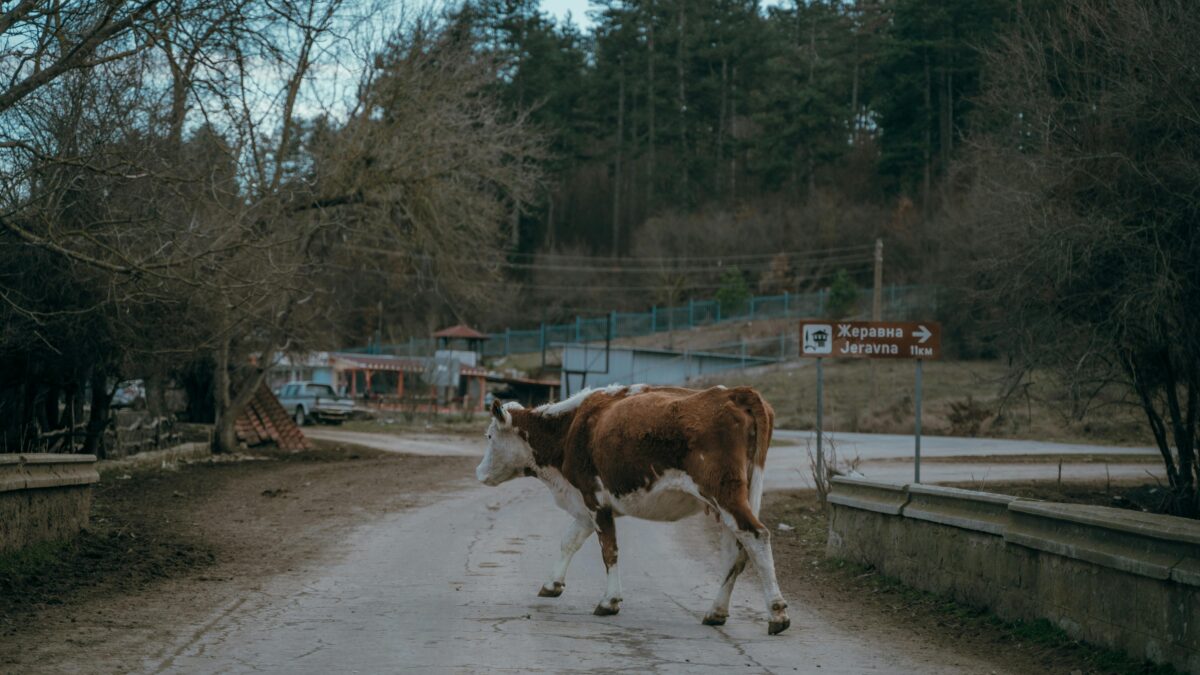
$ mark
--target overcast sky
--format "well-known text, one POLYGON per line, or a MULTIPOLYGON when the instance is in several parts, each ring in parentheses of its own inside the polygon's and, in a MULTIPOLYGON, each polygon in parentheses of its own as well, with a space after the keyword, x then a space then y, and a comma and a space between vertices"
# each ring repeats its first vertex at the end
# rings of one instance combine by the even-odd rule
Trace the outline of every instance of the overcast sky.
POLYGON ((591 23, 587 15, 589 4, 588 0, 541 0, 541 9, 555 17, 562 24, 569 12, 575 24, 582 28, 589 28, 591 23))

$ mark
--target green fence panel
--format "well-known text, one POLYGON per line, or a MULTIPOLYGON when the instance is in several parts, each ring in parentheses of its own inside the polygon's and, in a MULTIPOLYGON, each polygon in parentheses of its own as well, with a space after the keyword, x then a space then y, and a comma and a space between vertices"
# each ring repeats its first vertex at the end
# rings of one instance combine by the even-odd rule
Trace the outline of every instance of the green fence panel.
MULTIPOLYGON (((526 330, 511 330, 490 334, 482 349, 483 356, 502 356, 508 354, 537 352, 553 344, 600 341, 605 339, 611 326, 611 338, 628 338, 722 322, 778 318, 814 318, 824 316, 828 303, 828 290, 752 297, 740 308, 721 307, 715 300, 692 300, 676 306, 657 306, 646 312, 615 312, 599 317, 576 317, 574 321, 526 330)), ((938 289, 932 286, 892 285, 883 288, 882 311, 884 320, 928 318, 936 313, 938 289)), ((429 339, 412 339, 405 343, 355 348, 346 351, 365 353, 382 353, 416 357, 433 355, 435 342, 429 339)), ((855 315, 870 316, 874 295, 871 289, 860 289, 855 315)))

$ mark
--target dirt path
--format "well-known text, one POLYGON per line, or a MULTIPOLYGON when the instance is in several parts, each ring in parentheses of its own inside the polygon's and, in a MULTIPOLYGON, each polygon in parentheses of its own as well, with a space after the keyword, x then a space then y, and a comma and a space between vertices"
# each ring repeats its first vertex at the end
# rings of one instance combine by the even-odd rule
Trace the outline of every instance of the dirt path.
POLYGON ((107 478, 97 498, 98 530, 86 536, 117 543, 100 549, 102 576, 57 592, 42 592, 34 607, 5 604, 0 642, 0 672, 396 672, 571 671, 696 672, 1039 672, 1045 663, 1003 650, 979 636, 949 640, 935 623, 915 621, 829 585, 829 578, 812 572, 822 557, 818 546, 797 536, 778 536, 780 578, 792 604, 793 627, 781 636, 767 638, 757 581, 751 572, 736 587, 729 624, 719 630, 699 625, 720 577, 710 528, 702 517, 672 525, 625 519, 619 523, 625 603, 615 618, 590 614, 603 589, 603 569, 594 539, 579 552, 568 576, 568 591, 559 599, 538 598, 536 592, 557 555, 559 531, 568 521, 539 482, 521 479, 492 490, 472 482, 473 458, 412 456, 357 448, 270 461, 251 461, 107 478), (108 560, 128 543, 126 557, 108 560), (143 572, 121 576, 127 567, 143 572))
POLYGON ((106 476, 97 494, 92 527, 78 550, 68 549, 59 555, 78 559, 57 570, 57 587, 25 586, 17 598, 6 588, 0 606, 0 673, 67 672, 109 673, 142 671, 217 611, 231 611, 256 597, 266 585, 279 578, 307 579, 348 553, 339 546, 353 532, 390 514, 434 501, 451 484, 471 474, 471 460, 398 455, 353 449, 310 453, 285 459, 192 466, 173 472, 158 471, 106 476))
POLYGON ((1011 672, 985 658, 963 654, 922 637, 874 625, 837 623, 802 601, 792 604, 793 627, 781 636, 767 637, 759 584, 749 577, 736 590, 729 624, 716 630, 699 623, 722 576, 702 518, 671 524, 622 519, 618 526, 625 601, 620 615, 598 618, 591 613, 604 588, 604 572, 594 539, 579 552, 569 574, 567 591, 560 599, 538 598, 536 593, 557 554, 559 531, 570 518, 557 510, 545 488, 533 480, 517 480, 494 490, 464 481, 451 495, 423 507, 394 513, 347 538, 348 554, 311 575, 280 575, 243 602, 230 605, 191 625, 181 638, 145 666, 153 672, 238 672, 248 670, 277 673, 376 672, 577 672, 700 673, 755 672, 912 673, 1011 672))

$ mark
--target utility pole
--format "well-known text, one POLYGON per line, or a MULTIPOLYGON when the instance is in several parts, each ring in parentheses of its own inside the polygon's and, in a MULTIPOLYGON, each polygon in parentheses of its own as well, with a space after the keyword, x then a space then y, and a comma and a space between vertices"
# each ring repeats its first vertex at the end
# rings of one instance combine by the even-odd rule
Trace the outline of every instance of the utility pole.
MULTIPOLYGON (((877 322, 882 320, 882 279, 883 257, 883 243, 881 238, 877 238, 875 246, 874 267, 874 278, 872 320, 877 322)), ((877 400, 879 395, 877 367, 873 359, 870 365, 870 378, 873 398, 877 400)))
POLYGON ((877 238, 875 245, 874 270, 873 306, 872 315, 872 320, 877 322, 882 320, 881 314, 882 310, 882 279, 883 257, 883 243, 881 238, 877 238))

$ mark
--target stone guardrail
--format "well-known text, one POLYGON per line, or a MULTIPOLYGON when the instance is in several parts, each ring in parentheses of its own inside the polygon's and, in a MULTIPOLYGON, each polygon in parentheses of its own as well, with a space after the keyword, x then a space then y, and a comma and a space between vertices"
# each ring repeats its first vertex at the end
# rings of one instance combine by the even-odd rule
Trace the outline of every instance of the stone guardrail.
POLYGON ((88 523, 93 486, 99 480, 95 455, 65 454, 0 454, 0 554, 18 550, 34 543, 71 538, 88 523))
POLYGON ((867 564, 914 587, 951 596, 964 603, 986 607, 1007 620, 1046 618, 1075 638, 1114 649, 1157 663, 1168 663, 1184 671, 1200 673, 1200 521, 1097 506, 1045 502, 930 485, 896 485, 836 477, 827 501, 832 505, 828 555, 867 564))

